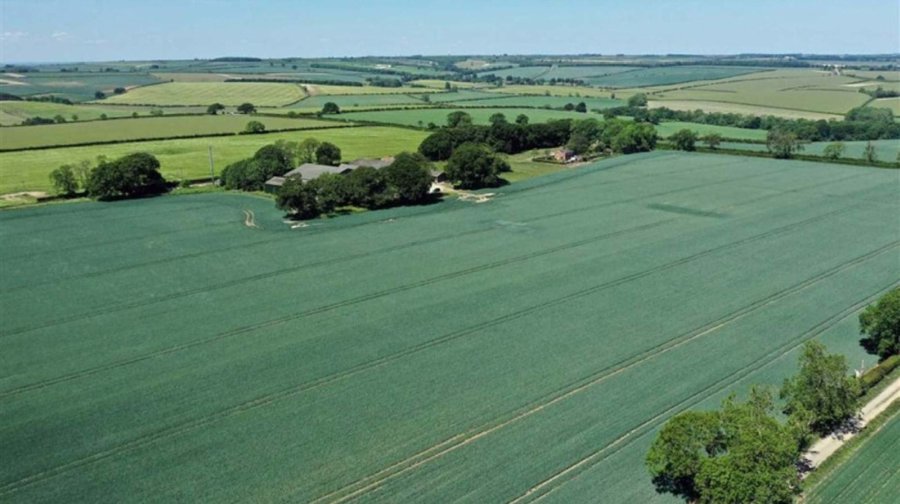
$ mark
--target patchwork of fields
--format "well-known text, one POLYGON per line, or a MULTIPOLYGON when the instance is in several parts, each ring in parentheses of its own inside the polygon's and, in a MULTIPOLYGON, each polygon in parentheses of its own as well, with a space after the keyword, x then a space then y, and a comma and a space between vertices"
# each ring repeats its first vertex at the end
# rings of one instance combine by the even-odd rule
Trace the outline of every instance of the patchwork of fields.
POLYGON ((361 128, 345 128, 287 132, 258 135, 248 135, 121 143, 105 145, 70 147, 0 153, 0 194, 22 191, 42 190, 52 191, 48 176, 51 171, 61 165, 87 160, 92 161, 101 155, 114 158, 137 152, 149 152, 160 160, 162 175, 173 180, 209 177, 208 147, 212 147, 217 174, 228 164, 248 157, 261 147, 281 139, 297 141, 312 137, 322 141, 329 141, 341 148, 344 159, 388 156, 404 151, 415 151, 428 132, 407 129, 384 127, 365 127, 361 128))
POLYGON ((0 212, 0 303, 7 311, 0 325, 0 458, 0 496, 2 502, 81 501, 350 501, 675 502, 655 493, 643 466, 644 452, 660 423, 681 410, 714 406, 727 394, 757 383, 777 384, 795 369, 797 347, 813 337, 858 362, 856 313, 900 279, 900 229, 884 225, 884 216, 900 213, 898 171, 763 159, 659 152, 617 158, 498 189, 492 201, 477 205, 460 201, 358 214, 290 229, 267 200, 228 193, 170 197, 110 204, 88 203, 0 212), (248 211, 254 212, 258 228, 244 226, 248 211))
POLYGON ((37 147, 47 145, 62 145, 97 142, 134 140, 148 138, 160 138, 180 136, 196 136, 243 132, 249 120, 263 123, 268 130, 304 128, 311 129, 348 125, 344 123, 305 118, 269 117, 258 116, 252 117, 240 115, 194 115, 192 116, 153 117, 134 119, 129 118, 85 123, 74 122, 61 124, 7 128, 0 130, 0 149, 19 149, 37 147))
MULTIPOLYGON (((351 112, 339 115, 344 119, 363 121, 370 121, 388 124, 416 126, 426 126, 430 123, 440 126, 447 125, 447 116, 455 109, 430 108, 426 109, 392 110, 355 112, 351 112)), ((589 117, 600 118, 599 115, 560 110, 520 108, 467 108, 462 110, 471 116, 474 124, 488 124, 491 116, 498 113, 504 114, 509 122, 514 121, 519 114, 524 114, 529 117, 530 122, 536 123, 556 119, 584 119, 589 117)))

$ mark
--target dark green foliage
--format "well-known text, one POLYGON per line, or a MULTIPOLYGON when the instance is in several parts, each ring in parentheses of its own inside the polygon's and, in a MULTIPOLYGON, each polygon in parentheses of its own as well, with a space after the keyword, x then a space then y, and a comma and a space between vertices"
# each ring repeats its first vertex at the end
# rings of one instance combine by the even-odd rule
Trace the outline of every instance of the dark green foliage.
POLYGON ((709 412, 688 412, 677 415, 668 421, 652 444, 646 459, 646 463, 658 492, 673 494, 690 502, 710 503, 740 503, 747 502, 790 503, 799 491, 799 479, 795 466, 799 458, 798 434, 795 428, 781 424, 771 415, 773 406, 771 395, 755 388, 747 402, 738 404, 732 396, 724 401, 721 410, 709 412))
POLYGON ((784 382, 780 395, 786 402, 783 412, 788 415, 802 418, 813 432, 822 435, 828 434, 854 416, 858 412, 860 389, 858 381, 848 374, 848 367, 844 355, 829 355, 822 343, 811 341, 805 344, 799 361, 800 367, 798 374, 784 382))
POLYGON ((265 126, 262 122, 258 121, 251 121, 247 123, 243 133, 254 134, 265 133, 265 126))
POLYGON ((646 94, 639 93, 632 96, 628 99, 627 103, 629 107, 645 107, 648 102, 646 94))
POLYGON ((344 192, 347 204, 370 209, 381 207, 387 203, 388 199, 388 185, 384 173, 374 168, 368 167, 360 167, 347 174, 344 178, 344 192))
POLYGON ((423 202, 427 199, 432 180, 430 172, 431 165, 425 157, 418 153, 404 153, 396 155, 394 162, 383 170, 386 181, 391 193, 392 200, 400 204, 415 204, 423 202))
POLYGON ((323 106, 321 113, 324 114, 340 114, 340 108, 336 103, 332 102, 326 102, 323 106))
POLYGON ((241 160, 226 166, 220 176, 223 186, 228 189, 249 191, 262 190, 266 181, 273 176, 280 176, 291 170, 293 166, 293 154, 287 150, 284 145, 270 144, 259 149, 252 158, 241 160))
POLYGON ((515 122, 519 125, 527 125, 529 122, 529 118, 527 115, 523 114, 519 114, 516 118, 515 122))
POLYGON ((504 114, 497 112, 499 113, 492 114, 489 119, 489 124, 494 125, 506 124, 507 120, 504 114))
POLYGON ((225 106, 222 104, 217 102, 210 105, 207 109, 207 114, 214 115, 216 115, 221 111, 225 110, 225 106))
POLYGON ((112 161, 103 161, 91 171, 87 181, 86 188, 88 194, 99 199, 127 198, 161 193, 167 190, 166 182, 159 172, 159 162, 153 155, 146 153, 134 153, 112 161))
POLYGON ((237 107, 237 111, 242 114, 251 114, 256 113, 256 108, 253 104, 249 103, 243 103, 237 107))
POLYGON ((587 106, 585 102, 579 102, 574 108, 575 112, 584 113, 588 112, 587 111, 587 106))
POLYGON ((670 136, 670 140, 674 145, 676 149, 686 151, 695 151, 695 143, 697 140, 697 136, 691 129, 682 129, 670 136))
POLYGON ((443 160, 447 159, 451 156, 456 145, 454 136, 448 129, 441 129, 425 138, 419 147, 418 151, 431 160, 443 160))
POLYGON ((641 152, 647 152, 652 150, 656 147, 657 136, 655 128, 651 124, 643 123, 633 123, 625 125, 621 131, 612 138, 611 146, 614 151, 626 154, 641 152))
POLYGON ((877 355, 882 359, 886 359, 891 356, 900 354, 900 288, 895 288, 882 296, 875 304, 869 305, 859 316, 860 332, 866 336, 859 342, 868 353, 877 355))
POLYGON ((900 355, 894 355, 883 360, 876 366, 865 372, 860 379, 862 389, 867 390, 881 381, 886 376, 897 367, 900 366, 900 355))
POLYGON ((877 161, 877 154, 874 146, 871 141, 866 144, 863 154, 863 159, 869 163, 873 163, 877 161))
POLYGON ((101 91, 96 91, 94 94, 95 99, 99 99, 97 100, 103 99, 106 97, 105 93, 101 91))
POLYGON ((447 126, 451 128, 455 128, 463 126, 467 126, 472 125, 472 120, 471 116, 467 113, 463 111, 455 111, 448 114, 447 119, 447 126))
POLYGON ((476 189, 484 187, 493 187, 498 185, 500 181, 499 174, 505 171, 509 171, 509 165, 488 147, 481 144, 467 143, 458 147, 448 161, 445 171, 448 180, 458 187, 464 189, 476 189))
POLYGON ((52 171, 49 176, 53 185, 59 194, 68 195, 74 194, 78 189, 78 184, 73 165, 63 165, 52 171))
POLYGON ((25 119, 22 123, 22 125, 34 125, 53 124, 57 122, 53 119, 36 116, 29 118, 25 119))
POLYGON ((317 199, 317 187, 313 184, 304 183, 300 176, 291 176, 286 179, 284 184, 279 189, 276 194, 276 207, 290 214, 295 217, 303 219, 312 218, 318 216, 321 212, 317 199))
POLYGON ((345 186, 345 176, 338 174, 324 173, 316 178, 305 183, 310 189, 315 198, 316 206, 321 213, 332 213, 337 207, 347 205, 347 198, 345 186))
POLYGON ((803 146, 796 134, 788 131, 776 130, 770 130, 767 135, 766 143, 768 151, 772 153, 775 158, 786 159, 791 158, 795 152, 803 151, 803 146))
POLYGON ((126 88, 122 87, 117 87, 114 89, 114 93, 117 94, 123 94, 126 92, 126 88))
POLYGON ((340 148, 333 144, 328 142, 323 142, 315 149, 315 154, 316 162, 319 164, 336 166, 340 164, 342 154, 340 148))
POLYGON ((296 152, 296 162, 300 164, 307 163, 312 163, 316 161, 316 151, 322 143, 314 138, 306 138, 298 144, 296 152))

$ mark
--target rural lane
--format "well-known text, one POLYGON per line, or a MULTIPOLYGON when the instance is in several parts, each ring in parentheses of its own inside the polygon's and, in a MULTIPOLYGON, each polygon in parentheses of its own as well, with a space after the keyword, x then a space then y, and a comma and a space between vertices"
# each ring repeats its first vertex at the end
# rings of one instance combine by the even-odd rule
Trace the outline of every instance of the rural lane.
MULTIPOLYGON (((898 378, 861 409, 858 428, 862 429, 866 424, 882 412, 896 400, 900 399, 900 378, 898 378)), ((835 433, 821 439, 812 445, 805 455, 811 467, 817 467, 829 457, 847 441, 853 437, 856 433, 835 433)))

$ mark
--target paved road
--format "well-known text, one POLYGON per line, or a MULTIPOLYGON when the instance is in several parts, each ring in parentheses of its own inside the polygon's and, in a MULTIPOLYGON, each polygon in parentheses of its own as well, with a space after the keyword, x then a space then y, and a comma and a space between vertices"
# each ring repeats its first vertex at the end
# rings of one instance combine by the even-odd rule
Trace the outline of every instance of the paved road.
MULTIPOLYGON (((896 400, 900 400, 900 378, 898 378, 861 409, 860 420, 858 424, 859 428, 863 427, 872 419, 882 412, 896 400)), ((841 434, 833 434, 821 439, 812 446, 805 455, 812 467, 817 467, 847 441, 853 437, 856 433, 845 433, 841 434)))

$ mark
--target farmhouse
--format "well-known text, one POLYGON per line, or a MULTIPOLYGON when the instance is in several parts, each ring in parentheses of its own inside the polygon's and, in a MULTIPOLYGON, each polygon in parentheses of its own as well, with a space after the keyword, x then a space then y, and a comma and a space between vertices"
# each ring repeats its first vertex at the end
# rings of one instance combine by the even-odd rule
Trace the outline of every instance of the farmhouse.
POLYGON ((574 162, 579 159, 575 152, 569 149, 562 148, 553 152, 552 156, 556 161, 565 163, 574 162))

